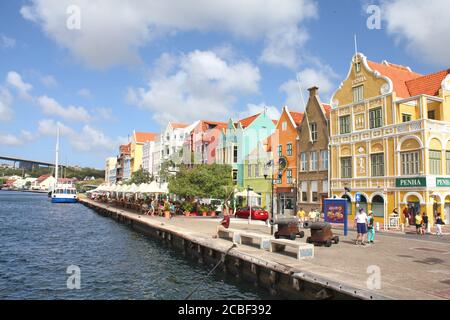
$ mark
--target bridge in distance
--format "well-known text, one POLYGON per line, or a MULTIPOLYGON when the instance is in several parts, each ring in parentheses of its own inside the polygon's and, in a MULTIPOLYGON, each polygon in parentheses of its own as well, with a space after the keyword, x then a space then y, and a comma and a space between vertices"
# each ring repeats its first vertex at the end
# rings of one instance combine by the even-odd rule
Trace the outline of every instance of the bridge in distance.
MULTIPOLYGON (((17 157, 9 156, 4 156, 0 155, 0 160, 4 160, 9 161, 14 163, 14 168, 16 168, 16 163, 20 164, 19 165, 18 168, 32 169, 38 166, 42 166, 53 167, 56 165, 53 163, 42 161, 27 159, 25 159, 17 157)), ((64 165, 60 165, 60 167, 65 167, 64 165)))

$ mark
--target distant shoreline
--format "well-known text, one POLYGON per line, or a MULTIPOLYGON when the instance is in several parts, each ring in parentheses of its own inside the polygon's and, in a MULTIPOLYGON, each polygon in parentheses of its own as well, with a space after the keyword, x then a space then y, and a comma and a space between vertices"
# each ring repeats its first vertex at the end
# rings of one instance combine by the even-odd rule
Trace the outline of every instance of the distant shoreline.
POLYGON ((0 192, 18 192, 31 193, 48 194, 48 191, 32 190, 8 190, 0 189, 0 192))

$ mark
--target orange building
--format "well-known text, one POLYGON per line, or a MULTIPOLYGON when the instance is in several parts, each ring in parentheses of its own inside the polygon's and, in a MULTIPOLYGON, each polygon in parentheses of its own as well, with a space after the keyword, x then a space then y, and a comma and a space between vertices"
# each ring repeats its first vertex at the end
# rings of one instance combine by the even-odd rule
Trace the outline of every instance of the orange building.
POLYGON ((275 134, 272 141, 273 156, 275 167, 275 206, 277 214, 287 215, 291 215, 295 213, 297 200, 296 198, 297 192, 297 183, 296 179, 297 167, 297 141, 298 137, 297 128, 301 124, 303 117, 303 112, 297 112, 289 111, 288 107, 284 107, 279 120, 277 124, 275 134))

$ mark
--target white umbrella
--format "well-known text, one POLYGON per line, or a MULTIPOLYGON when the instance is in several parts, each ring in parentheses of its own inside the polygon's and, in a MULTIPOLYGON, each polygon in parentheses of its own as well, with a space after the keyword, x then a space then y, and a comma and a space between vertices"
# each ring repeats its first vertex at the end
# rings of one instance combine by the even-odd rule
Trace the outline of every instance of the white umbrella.
POLYGON ((261 198, 261 195, 260 195, 253 191, 248 191, 244 190, 246 191, 242 191, 235 194, 236 197, 245 197, 246 199, 247 195, 249 197, 257 198, 261 198))

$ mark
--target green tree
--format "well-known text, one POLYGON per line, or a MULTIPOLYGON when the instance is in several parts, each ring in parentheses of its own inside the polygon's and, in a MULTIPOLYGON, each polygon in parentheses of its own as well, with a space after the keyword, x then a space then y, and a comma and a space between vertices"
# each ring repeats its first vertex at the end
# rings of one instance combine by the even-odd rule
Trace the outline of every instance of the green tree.
POLYGON ((146 171, 141 168, 142 169, 140 169, 132 174, 132 176, 129 180, 124 183, 127 184, 131 184, 135 183, 136 184, 149 183, 153 181, 154 180, 152 175, 147 171, 146 171))
POLYGON ((213 165, 200 165, 189 168, 182 165, 176 175, 169 177, 169 192, 185 198, 191 201, 194 197, 207 198, 213 198, 227 200, 230 198, 230 194, 234 189, 231 176, 232 168, 228 165, 211 164, 213 165))

